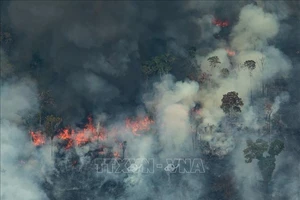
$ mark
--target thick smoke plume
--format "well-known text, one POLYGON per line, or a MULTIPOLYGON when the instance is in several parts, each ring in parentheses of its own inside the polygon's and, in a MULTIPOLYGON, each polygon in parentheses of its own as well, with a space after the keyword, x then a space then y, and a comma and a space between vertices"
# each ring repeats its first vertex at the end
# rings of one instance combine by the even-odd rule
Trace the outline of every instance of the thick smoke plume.
POLYGON ((38 200, 43 199, 48 199, 46 195, 42 190, 39 184, 42 183, 44 178, 48 176, 49 170, 53 164, 51 159, 48 154, 49 150, 47 146, 44 148, 37 151, 31 143, 29 133, 21 124, 22 120, 26 113, 38 111, 38 101, 36 87, 35 83, 27 79, 6 83, 1 86, 1 192, 1 199, 34 199, 38 200))
MULTIPOLYGON (((131 1, 118 2, 100 1, 86 2, 48 1, 8 1, 1 4, 1 199, 50 199, 188 199, 263 199, 269 197, 276 199, 294 199, 300 194, 296 191, 300 180, 295 176, 299 171, 299 120, 300 114, 299 77, 300 33, 299 14, 296 10, 300 5, 297 1, 280 2, 243 0, 234 2, 228 1, 137 2, 131 1), (125 170, 124 158, 149 158, 158 163, 163 163, 170 158, 202 158, 205 174, 189 174, 171 173, 163 169, 152 173, 99 173, 91 166, 103 157, 117 158, 125 170), (254 159, 252 163, 245 163, 244 151, 250 140, 264 139, 269 145, 278 138, 285 143, 283 152, 277 157, 267 193, 262 187, 264 179, 259 162, 254 159), (234 91, 243 102, 240 112, 228 113, 220 107, 224 95, 234 91), (32 134, 42 133, 42 142, 37 145, 32 134), (254 61, 256 66, 247 66, 245 61, 254 61)), ((136 166, 147 166, 141 160, 130 167, 133 171, 136 166)))

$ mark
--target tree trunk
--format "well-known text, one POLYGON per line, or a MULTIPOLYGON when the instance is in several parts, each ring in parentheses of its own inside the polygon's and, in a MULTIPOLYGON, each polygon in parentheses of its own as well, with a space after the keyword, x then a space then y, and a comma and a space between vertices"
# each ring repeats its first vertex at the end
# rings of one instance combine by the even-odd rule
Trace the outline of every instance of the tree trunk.
POLYGON ((51 148, 50 146, 51 150, 50 148, 51 152, 51 158, 53 158, 54 157, 53 152, 53 137, 51 137, 51 148))
POLYGON ((125 157, 125 148, 123 146, 122 151, 123 149, 122 154, 122 159, 126 158, 125 157))
POLYGON ((252 83, 251 78, 252 80, 252 75, 250 71, 250 104, 251 106, 253 101, 252 96, 252 90, 251 85, 252 83))

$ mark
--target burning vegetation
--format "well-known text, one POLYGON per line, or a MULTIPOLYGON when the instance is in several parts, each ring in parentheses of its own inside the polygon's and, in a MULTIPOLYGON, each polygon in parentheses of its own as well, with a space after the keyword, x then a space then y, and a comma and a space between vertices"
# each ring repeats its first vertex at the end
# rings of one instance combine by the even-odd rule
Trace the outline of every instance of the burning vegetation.
POLYGON ((45 142, 45 137, 40 131, 34 132, 35 131, 30 131, 30 134, 32 138, 33 145, 35 146, 39 146, 44 145, 46 141, 45 142))
POLYGON ((213 24, 220 27, 228 27, 229 25, 229 21, 227 20, 222 20, 214 18, 212 21, 213 24))
MULTIPOLYGON (((83 129, 75 129, 68 127, 62 129, 57 132, 59 133, 53 137, 60 139, 64 145, 67 150, 75 146, 82 146, 88 143, 94 143, 105 142, 105 141, 109 135, 114 135, 118 131, 123 131, 113 128, 109 131, 103 127, 99 123, 97 127, 94 126, 92 117, 88 117, 88 122, 83 129)), ((140 136, 142 132, 149 131, 153 123, 154 125, 154 120, 150 119, 147 115, 146 117, 139 117, 135 120, 127 118, 125 121, 125 128, 131 132, 134 136, 140 136)), ((46 141, 46 136, 40 131, 35 132, 30 132, 34 146, 39 146, 44 145, 46 141)), ((118 155, 116 152, 115 155, 118 155)), ((116 156, 114 157, 120 157, 116 156)))
MULTIPOLYGON (((209 13, 200 19, 197 9, 188 12, 181 10, 175 13, 161 13, 161 9, 143 8, 139 14, 156 16, 136 16, 136 20, 131 20, 139 3, 119 5, 124 15, 117 10, 111 18, 109 9, 117 4, 96 3, 97 12, 91 12, 94 16, 77 15, 83 8, 79 6, 74 18, 64 14, 80 5, 61 7, 69 4, 53 4, 53 14, 41 17, 44 13, 42 7, 40 12, 33 12, 32 7, 19 11, 13 2, 10 8, 21 16, 27 12, 34 13, 25 21, 17 16, 10 19, 16 28, 0 28, 1 51, 7 70, 1 69, 3 81, 1 97, 6 104, 3 108, 7 114, 1 124, 8 123, 5 142, 9 141, 6 152, 14 150, 12 159, 6 158, 5 171, 1 162, 1 173, 7 173, 5 185, 16 185, 11 177, 17 173, 10 160, 17 161, 18 175, 23 173, 25 179, 17 182, 32 182, 31 173, 37 176, 38 184, 51 200, 60 199, 72 200, 83 199, 231 199, 271 199, 276 188, 282 185, 280 181, 284 168, 280 156, 292 151, 290 147, 294 142, 289 136, 287 113, 297 110, 299 106, 288 108, 291 85, 298 81, 288 78, 292 63, 276 45, 268 45, 278 33, 280 19, 253 4, 242 8, 239 17, 212 11, 225 18, 212 18, 209 13), (171 167, 145 175, 137 169, 146 163, 125 163, 131 158, 150 157, 171 167), (190 158, 203 160, 206 173, 182 174, 180 164, 163 163, 175 157, 183 158, 186 169, 190 158), (9 133, 20 133, 24 133, 24 141, 11 140, 9 133), (113 166, 117 166, 121 173, 111 174, 102 171, 113 166), (19 142, 26 143, 30 140, 32 146, 22 152, 19 142), (254 178, 248 181, 245 170, 252 176, 259 172, 262 179, 254 178), (42 50, 49 40, 53 45, 46 50, 42 50), (23 49, 27 49, 28 44, 32 44, 29 49, 35 51, 23 53, 23 49), (32 28, 26 23, 38 24, 38 28, 32 28), (61 9, 63 18, 56 15, 61 9), (7 51, 16 47, 20 48, 13 52, 7 51), (23 41, 23 35, 27 36, 28 41, 23 41), (163 22, 151 21, 160 18, 163 22), (37 41, 41 37, 45 42, 37 41), (256 189, 262 193, 256 195, 256 189), (88 112, 93 114, 86 118, 88 112), (149 13, 143 9, 151 9, 149 13), (130 169, 130 173, 123 172, 130 169)), ((171 10, 191 7, 178 2, 171 5, 171 10)), ((12 192, 5 192, 4 198, 18 200, 12 192)), ((298 56, 300 51, 293 49, 291 54, 298 56)), ((26 199, 45 199, 34 196, 26 199)), ((33 10, 40 10, 38 4, 33 10)), ((296 111, 292 118, 298 118, 296 111)), ((288 194, 282 199, 290 199, 288 194)), ((293 102, 299 97, 292 97, 293 102)))
POLYGON ((139 132, 142 131, 146 131, 150 130, 150 126, 154 123, 154 121, 148 117, 143 117, 145 118, 139 118, 135 120, 127 119, 126 120, 126 128, 130 130, 131 130, 132 133, 137 136, 140 136, 139 132))

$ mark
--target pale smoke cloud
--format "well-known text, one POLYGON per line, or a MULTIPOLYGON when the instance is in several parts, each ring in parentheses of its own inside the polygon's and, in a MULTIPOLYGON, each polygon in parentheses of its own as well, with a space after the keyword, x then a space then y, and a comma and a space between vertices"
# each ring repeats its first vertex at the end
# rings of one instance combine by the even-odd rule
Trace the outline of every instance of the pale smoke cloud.
POLYGON ((248 5, 243 8, 240 14, 239 21, 237 25, 233 28, 232 37, 232 47, 237 50, 240 51, 255 49, 259 50, 259 49, 263 48, 266 44, 267 40, 273 37, 277 34, 279 29, 279 25, 277 22, 276 16, 268 13, 264 13, 262 8, 257 7, 252 5, 248 5))
POLYGON ((162 113, 161 126, 162 126, 160 131, 161 133, 160 137, 161 141, 164 145, 164 148, 171 150, 172 148, 179 149, 190 146, 186 141, 190 135, 189 110, 188 106, 184 106, 179 104, 174 104, 165 108, 165 109, 162 113))
POLYGON ((257 161, 255 160, 250 164, 245 162, 245 157, 244 159, 243 151, 246 145, 246 143, 245 139, 241 138, 238 142, 239 144, 235 150, 232 155, 232 162, 234 166, 234 173, 237 180, 237 188, 244 199, 247 200, 259 199, 263 199, 262 193, 260 193, 259 182, 262 178, 259 169, 257 165, 257 161))
POLYGON ((24 112, 30 111, 37 112, 38 108, 38 104, 36 92, 36 88, 34 82, 33 82, 28 79, 24 79, 17 83, 4 83, 4 84, 1 88, 1 118, 18 123, 22 122, 21 116, 23 116, 24 112))
POLYGON ((154 88, 155 88, 151 98, 147 99, 147 95, 145 95, 145 104, 150 108, 155 108, 156 114, 156 118, 158 126, 159 132, 159 137, 161 142, 164 147, 164 154, 169 155, 180 152, 184 146, 189 147, 189 141, 191 145, 191 138, 190 129, 191 125, 189 119, 189 113, 190 109, 194 106, 194 100, 197 94, 199 87, 197 83, 193 82, 174 82, 173 76, 167 75, 163 77, 161 82, 155 84, 154 88))
POLYGON ((273 105, 272 106, 271 111, 272 109, 272 114, 276 114, 278 111, 280 107, 280 104, 285 103, 287 103, 288 102, 290 97, 288 93, 286 92, 281 93, 279 96, 276 97, 273 105))
POLYGON ((220 157, 224 156, 231 152, 235 147, 235 142, 236 142, 232 134, 225 133, 219 132, 213 132, 213 134, 209 133, 202 133, 201 136, 201 140, 209 143, 209 152, 220 157))
MULTIPOLYGON (((257 113, 253 111, 255 107, 250 104, 250 92, 255 92, 260 91, 262 84, 279 75, 286 76, 291 68, 291 63, 279 50, 272 46, 268 46, 268 39, 275 37, 279 29, 279 24, 276 16, 269 13, 264 13, 262 9, 251 5, 245 7, 241 10, 240 17, 238 24, 233 28, 231 45, 232 49, 237 49, 238 53, 234 60, 235 65, 241 65, 247 60, 254 60, 256 63, 256 68, 249 74, 248 69, 238 71, 238 75, 235 89, 243 100, 245 104, 243 110, 244 125, 256 129, 260 129, 262 124, 257 121, 258 117, 257 113)), ((232 158, 232 161, 235 165, 234 171, 239 183, 241 193, 244 199, 260 199, 262 198, 258 184, 259 180, 262 180, 259 170, 255 161, 250 164, 245 163, 243 157, 243 149, 247 146, 243 143, 234 151, 236 152, 232 158), (253 178, 245 176, 250 173, 253 178)), ((280 102, 287 102, 289 98, 289 94, 282 94, 275 99, 275 103, 273 106, 275 113, 279 108, 280 102)), ((244 138, 240 136, 240 140, 244 141, 244 138)))
MULTIPOLYGON (((273 195, 277 197, 283 197, 284 195, 288 196, 289 199, 293 200, 297 200, 300 196, 299 187, 300 189, 300 162, 299 157, 295 159, 295 155, 290 155, 294 153, 288 152, 284 152, 276 158, 277 160, 277 165, 274 171, 274 184, 273 195), (284 173, 283 173, 279 170, 284 170, 284 173)), ((297 151, 296 154, 298 154, 297 151)))
POLYGON ((44 200, 49 199, 37 184, 41 182, 42 173, 46 173, 48 169, 47 165, 52 163, 51 159, 49 159, 49 154, 43 150, 38 151, 31 143, 30 140, 29 133, 20 126, 21 120, 21 116, 27 116, 31 112, 37 112, 38 104, 35 85, 29 80, 21 80, 16 83, 6 83, 1 86, 1 199, 5 200, 9 200, 13 199, 18 200, 24 199, 25 200, 44 200), (39 164, 42 159, 44 164, 39 164))

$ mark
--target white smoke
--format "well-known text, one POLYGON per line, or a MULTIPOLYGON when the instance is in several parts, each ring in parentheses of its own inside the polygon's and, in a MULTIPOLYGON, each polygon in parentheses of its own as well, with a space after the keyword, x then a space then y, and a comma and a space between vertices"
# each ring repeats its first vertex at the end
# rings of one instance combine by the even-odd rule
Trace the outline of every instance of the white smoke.
POLYGON ((159 137, 164 149, 164 153, 167 155, 177 154, 185 147, 192 146, 188 144, 191 143, 191 130, 190 132, 191 125, 189 119, 189 114, 190 110, 194 105, 194 100, 199 88, 197 82, 175 82, 173 76, 167 75, 163 77, 161 82, 155 84, 154 89, 154 93, 152 94, 150 99, 146 99, 145 103, 150 109, 154 107, 156 115, 156 122, 158 127, 159 137))
POLYGON ((239 51, 254 50, 259 50, 267 45, 267 40, 273 37, 278 33, 279 27, 276 16, 269 13, 265 13, 262 8, 257 7, 253 5, 248 5, 243 8, 240 14, 239 21, 237 25, 233 28, 232 37, 233 37, 231 46, 235 49, 239 51))
POLYGON ((17 200, 41 200, 48 199, 46 195, 40 187, 39 184, 44 176, 48 171, 52 163, 49 149, 42 149, 38 150, 31 144, 29 132, 22 127, 22 117, 27 117, 31 112, 36 113, 38 110, 38 102, 35 84, 27 79, 26 79, 11 83, 4 83, 1 87, 1 167, 1 199, 6 200, 16 199, 17 200))
MULTIPOLYGON (((235 84, 235 91, 237 91, 245 103, 243 110, 244 125, 247 126, 252 127, 257 130, 260 125, 256 120, 259 116, 254 112, 254 107, 250 103, 250 92, 255 92, 260 91, 261 85, 280 74, 284 76, 288 73, 291 68, 291 63, 279 50, 272 46, 268 46, 268 39, 275 37, 279 29, 279 23, 276 15, 265 13, 262 9, 252 5, 244 7, 241 11, 239 21, 233 29, 232 35, 231 47, 239 52, 238 53, 234 60, 236 64, 242 64, 247 60, 254 60, 256 63, 256 68, 251 73, 250 77, 248 72, 241 70, 238 73, 237 81, 235 84)), ((257 186, 261 177, 259 176, 255 177, 255 176, 259 171, 255 162, 250 164, 244 163, 242 152, 246 145, 240 145, 233 157, 232 160, 235 165, 235 174, 239 182, 243 199, 262 199, 261 195, 257 186), (245 174, 250 174, 255 178, 252 179, 245 174)), ((273 108, 276 113, 278 111, 280 103, 288 101, 288 94, 283 94, 276 98, 273 108)), ((243 137, 244 136, 240 137, 243 142, 243 137)))

